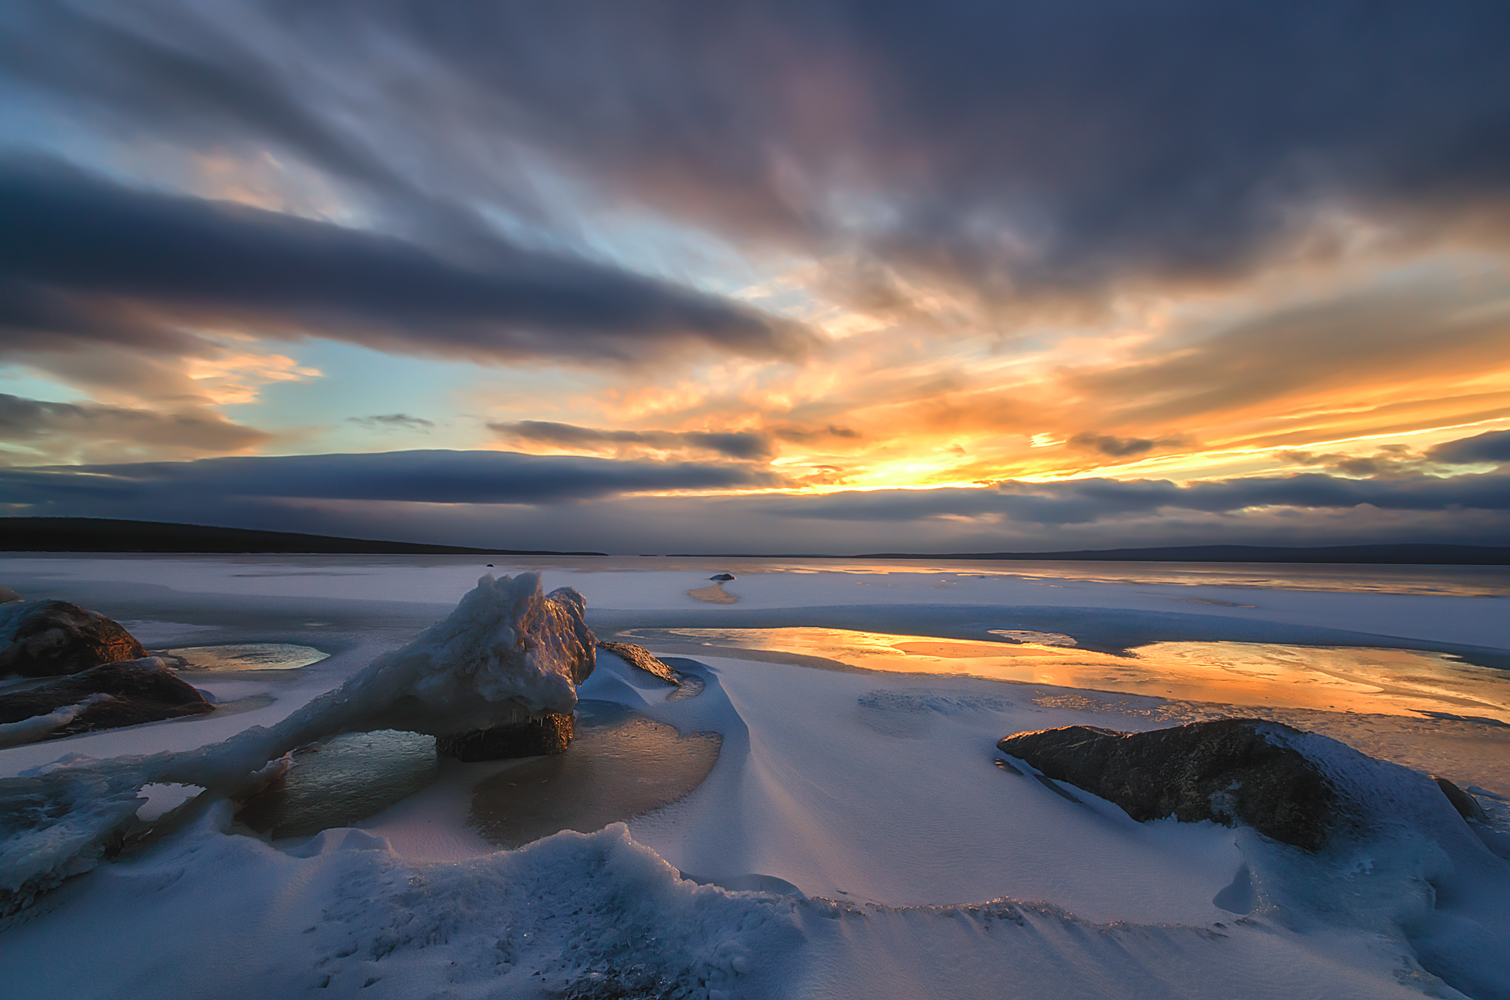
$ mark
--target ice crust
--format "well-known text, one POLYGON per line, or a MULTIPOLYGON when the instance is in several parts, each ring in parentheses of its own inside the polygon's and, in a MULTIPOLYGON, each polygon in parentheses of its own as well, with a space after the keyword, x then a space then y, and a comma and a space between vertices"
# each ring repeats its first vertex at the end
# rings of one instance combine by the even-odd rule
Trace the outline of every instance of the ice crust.
POLYGON ((345 732, 395 729, 441 735, 521 721, 538 712, 572 713, 576 703, 576 685, 587 679, 595 664, 595 638, 584 622, 585 601, 577 591, 563 587, 545 596, 537 573, 525 573, 513 578, 484 575, 446 619, 424 631, 411 644, 380 656, 338 688, 315 699, 271 728, 252 727, 225 741, 192 751, 102 760, 74 758, 15 778, 0 779, 0 915, 28 904, 36 894, 96 864, 111 851, 144 800, 138 790, 153 782, 195 785, 226 795, 239 796, 281 772, 284 756, 298 747, 345 732))
POLYGON ((109 700, 112 696, 102 693, 96 693, 85 697, 77 703, 60 707, 49 713, 9 723, 0 723, 0 748, 29 743, 41 738, 46 734, 73 721, 81 713, 92 705, 109 700))

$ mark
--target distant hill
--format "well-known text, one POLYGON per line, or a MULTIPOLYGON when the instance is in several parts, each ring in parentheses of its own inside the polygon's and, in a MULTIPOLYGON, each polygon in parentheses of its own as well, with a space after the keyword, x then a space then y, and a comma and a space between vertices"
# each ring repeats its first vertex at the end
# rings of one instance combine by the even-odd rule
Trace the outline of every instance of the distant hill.
POLYGON ((1475 565, 1510 565, 1510 547, 1407 543, 1308 547, 1217 545, 1036 552, 957 553, 941 554, 899 553, 872 553, 854 558, 894 559, 942 559, 1068 561, 1153 561, 1254 563, 1258 562, 1299 563, 1475 565))
POLYGON ((125 553, 284 554, 416 554, 491 555, 605 555, 597 552, 567 552, 465 547, 349 538, 185 524, 109 519, 54 517, 0 517, 0 551, 125 553))

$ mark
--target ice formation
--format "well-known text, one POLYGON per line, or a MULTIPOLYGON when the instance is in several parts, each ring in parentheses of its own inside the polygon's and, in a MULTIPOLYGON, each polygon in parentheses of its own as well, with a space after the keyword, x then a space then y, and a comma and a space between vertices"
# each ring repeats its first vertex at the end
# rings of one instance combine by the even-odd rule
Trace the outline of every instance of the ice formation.
POLYGON ((538 573, 525 573, 513 578, 485 575, 446 619, 424 631, 410 645, 380 656, 337 689, 314 700, 272 728, 253 727, 224 742, 191 751, 103 761, 68 757, 33 774, 0 781, 0 913, 26 905, 35 894, 78 872, 94 867, 119 839, 141 803, 139 789, 150 783, 186 783, 231 796, 242 795, 280 772, 279 760, 292 749, 345 732, 396 729, 442 735, 524 720, 539 712, 572 713, 576 704, 576 686, 589 677, 595 664, 595 638, 584 622, 585 599, 570 587, 543 594, 538 573))

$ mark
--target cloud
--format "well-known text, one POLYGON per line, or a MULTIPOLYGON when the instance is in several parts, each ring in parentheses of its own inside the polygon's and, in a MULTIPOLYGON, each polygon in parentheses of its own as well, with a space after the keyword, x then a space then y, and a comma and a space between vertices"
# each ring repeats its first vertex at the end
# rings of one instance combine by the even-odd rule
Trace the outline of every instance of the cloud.
POLYGON ((1498 5, 1455 1, 1394 9, 1385 17, 1336 3, 1292 0, 1220 10, 1195 0, 1132 6, 1108 0, 1069 0, 1049 6, 889 0, 721 3, 690 19, 677 7, 454 2, 445 17, 417 16, 401 2, 326 3, 312 8, 274 1, 213 10, 170 3, 84 15, 46 4, 15 3, 3 26, 10 72, 32 90, 158 134, 282 148, 329 172, 367 185, 455 190, 458 198, 508 199, 526 184, 506 181, 521 146, 605 190, 744 238, 773 239, 858 263, 953 280, 992 300, 1062 294, 1088 302, 1118 283, 1218 281, 1259 268, 1274 255, 1340 252, 1361 219, 1431 237, 1459 228, 1491 231, 1503 243, 1510 178, 1500 95, 1510 91, 1500 40, 1510 31, 1510 13, 1498 5))
POLYGON ((196 123, 198 132, 244 133, 274 139, 334 173, 384 186, 399 182, 377 154, 341 133, 298 97, 277 67, 234 40, 224 24, 217 27, 200 15, 179 18, 172 38, 128 26, 117 19, 59 5, 21 2, 9 9, 7 31, 0 33, 0 51, 9 74, 38 87, 144 124, 196 123), (44 37, 54 43, 44 51, 27 43, 44 37))
POLYGON ((1510 289, 1501 275, 1445 275, 1433 272, 1374 282, 1303 301, 1261 306, 1216 332, 1172 351, 1167 340, 1151 344, 1146 354, 1115 365, 1080 366, 1062 372, 1066 390, 1089 399, 1127 423, 1181 421, 1210 414, 1233 414, 1252 407, 1274 410, 1281 401, 1312 395, 1323 404, 1361 386, 1439 379, 1503 367, 1503 343, 1510 330, 1510 289))
POLYGON ((1121 438, 1111 435, 1088 432, 1082 432, 1071 437, 1066 442, 1070 447, 1082 450, 1094 451, 1109 457, 1122 458, 1144 454, 1158 447, 1182 446, 1190 443, 1189 439, 1181 435, 1169 436, 1157 438, 1121 438))
POLYGON ((394 353, 439 355, 491 362, 528 358, 557 358, 582 362, 643 361, 694 346, 759 357, 792 357, 813 343, 802 328, 725 300, 598 263, 498 244, 487 266, 460 263, 395 237, 227 203, 133 190, 50 161, 0 162, 0 302, 0 348, 55 349, 59 337, 181 353, 195 350, 194 325, 242 325, 271 336, 320 335, 394 353))
POLYGON ((792 518, 893 522, 953 517, 1056 526, 1087 524, 1132 516, 1164 515, 1173 512, 1237 515, 1262 509, 1347 510, 1365 506, 1388 511, 1439 512, 1459 509, 1510 511, 1510 475, 1486 475, 1440 478, 1425 476, 1394 480, 1358 480, 1310 473, 1290 476, 1201 481, 1182 486, 1166 480, 1087 479, 1045 484, 1005 481, 992 487, 844 492, 815 497, 780 496, 762 502, 769 513, 792 518))
MULTIPOLYGON (((633 377, 582 371, 508 378, 464 401, 468 412, 501 412, 475 396, 507 393, 510 413, 596 424, 510 424, 531 451, 663 452, 712 466, 780 456, 791 481, 864 487, 1048 477, 1163 455, 1171 430, 1197 429, 1213 456, 1179 455, 1181 477, 1211 462, 1253 474, 1276 448, 1300 449, 1313 470, 1412 481, 1433 468, 1387 457, 1334 455, 1323 442, 1494 419, 1510 411, 1503 346, 1510 329, 1510 147, 1502 124, 1510 74, 1500 51, 1510 11, 1451 0, 1374 17, 1326 0, 1224 8, 1189 0, 1137 6, 1090 0, 1053 5, 732 0, 688 18, 673 6, 456 1, 441 18, 393 1, 206 5, 184 0, 122 5, 20 1, 0 7, 0 87, 17 139, 101 163, 135 188, 45 163, 10 161, 0 187, 0 353, 116 405, 232 403, 239 376, 225 389, 188 372, 233 349, 213 335, 252 335, 251 351, 325 369, 345 392, 340 348, 282 349, 268 340, 323 336, 394 353, 527 367, 627 362, 633 377), (289 213, 183 197, 183 191, 230 196, 258 170, 289 213), (751 306, 800 313, 833 337, 814 352, 812 335, 751 306)), ((460 389, 427 442, 467 445, 462 405, 460 389)), ((1115 503, 1065 486, 1066 514, 1092 516, 1115 503)), ((978 517, 1040 516, 1029 493, 978 517)), ((345 414, 430 405, 394 392, 345 414)), ((280 392, 280 421, 291 424, 313 391, 280 392)))
MULTIPOLYGON (((0 503, 30 505, 10 508, 12 513, 134 518, 510 548, 593 549, 617 553, 678 552, 853 553, 883 551, 1034 551, 1178 544, 1253 544, 1308 545, 1429 541, 1510 545, 1510 511, 1505 510, 1506 478, 1444 480, 1412 497, 1413 486, 1394 490, 1394 506, 1346 506, 1354 500, 1385 497, 1389 489, 1359 495, 1356 481, 1343 481, 1334 495, 1261 495, 1271 484, 1214 495, 1163 484, 1096 483, 1016 484, 1006 492, 994 488, 885 491, 829 495, 627 496, 615 493, 625 477, 586 484, 573 476, 546 476, 534 495, 552 493, 550 500, 501 502, 493 488, 441 491, 420 500, 382 499, 417 494, 413 463, 369 455, 388 483, 358 482, 339 466, 323 484, 305 478, 314 473, 286 467, 282 459, 263 460, 226 481, 217 467, 185 462, 171 474, 144 468, 107 475, 46 475, 47 470, 0 470, 0 503), (1271 506, 1231 511, 1233 503, 1272 501, 1338 502, 1339 506, 1271 506), (237 493, 258 476, 275 478, 265 493, 237 493), (329 499, 331 493, 359 495, 372 499, 329 499), (446 495, 459 502, 433 502, 446 495)), ((499 464, 514 474, 533 475, 512 456, 499 464)), ((542 459, 560 473, 582 459, 542 459)))
POLYGON ((597 429, 568 424, 542 421, 523 421, 511 423, 489 423, 488 427, 501 435, 521 441, 585 450, 595 450, 623 446, 639 446, 662 451, 685 450, 710 451, 733 459, 754 460, 769 458, 771 454, 770 442, 766 435, 754 432, 650 431, 618 431, 597 429))
POLYGON ((46 402, 0 393, 0 440, 17 443, 27 449, 33 462, 39 455, 55 459, 72 457, 81 453, 100 459, 113 450, 136 456, 144 451, 171 456, 194 453, 240 451, 269 442, 273 436, 254 428, 238 424, 213 411, 198 408, 166 413, 108 405, 46 402))
POLYGON ((622 462, 588 457, 539 456, 487 451, 418 450, 367 454, 210 458, 187 462, 162 462, 0 470, 0 501, 13 504, 44 504, 83 497, 98 503, 167 500, 189 493, 208 510, 223 497, 407 502, 446 504, 533 504, 565 502, 647 492, 726 489, 779 485, 777 477, 744 467, 688 463, 622 462))
POLYGON ((432 421, 402 413, 393 413, 360 417, 349 417, 346 421, 377 430, 413 430, 427 432, 435 426, 432 421))
POLYGON ((802 443, 808 443, 827 440, 857 441, 863 436, 854 429, 830 424, 824 427, 815 428, 787 425, 772 427, 772 433, 776 438, 787 441, 802 443))
POLYGON ((1300 450, 1281 451, 1277 453, 1280 458, 1299 465, 1324 467, 1330 471, 1353 477, 1400 478, 1415 476, 1431 470, 1433 466, 1426 457, 1415 453, 1408 446, 1396 444, 1380 446, 1371 457, 1341 453, 1316 453, 1300 450))
POLYGON ((1428 451, 1428 456, 1435 461, 1453 464, 1510 463, 1510 431, 1491 431, 1438 445, 1428 451))

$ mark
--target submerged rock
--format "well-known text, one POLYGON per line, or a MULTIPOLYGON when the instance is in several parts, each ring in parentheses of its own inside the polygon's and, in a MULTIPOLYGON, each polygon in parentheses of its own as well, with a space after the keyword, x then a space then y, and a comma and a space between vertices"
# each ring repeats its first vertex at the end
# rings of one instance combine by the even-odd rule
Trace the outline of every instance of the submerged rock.
POLYGON ((102 664, 137 659, 146 655, 143 646, 119 624, 105 616, 64 601, 11 601, 0 606, 0 676, 19 675, 26 677, 60 676, 86 670, 102 664))
POLYGON ((574 717, 569 714, 548 712, 523 722, 501 724, 489 728, 436 738, 436 751, 460 760, 470 762, 564 754, 569 747, 574 735, 574 717))
POLYGON ((212 712, 214 706, 190 685, 178 678, 159 658, 148 658, 104 664, 60 679, 25 689, 0 694, 0 739, 13 744, 74 735, 80 733, 212 712))
POLYGON ((631 666, 647 673, 670 685, 680 686, 682 682, 674 670, 643 647, 635 644, 599 640, 596 647, 618 656, 631 666))
POLYGON ((997 745, 1003 753, 1022 760, 1049 778, 1063 781, 1117 804, 1135 820, 1144 821, 1172 816, 1182 821, 1212 820, 1229 826, 1241 822, 1276 840, 1312 851, 1324 845, 1337 820, 1338 792, 1314 762, 1282 741, 1285 735, 1303 736, 1301 731, 1276 723, 1250 719, 1232 719, 1190 724, 1169 729, 1132 734, 1093 727, 1076 726, 1019 734, 1002 739, 997 745))

